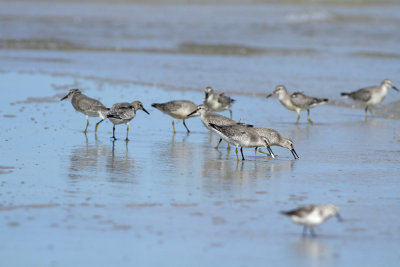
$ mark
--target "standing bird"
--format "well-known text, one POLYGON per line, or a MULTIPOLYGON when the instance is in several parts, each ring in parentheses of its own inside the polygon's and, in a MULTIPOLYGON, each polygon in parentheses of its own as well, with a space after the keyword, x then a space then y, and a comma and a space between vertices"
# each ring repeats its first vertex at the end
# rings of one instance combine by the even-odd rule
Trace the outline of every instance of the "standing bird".
MULTIPOLYGON (((293 142, 289 139, 282 137, 279 132, 273 129, 265 128, 254 128, 254 129, 260 136, 265 138, 266 139, 269 146, 278 146, 289 149, 294 157, 294 159, 298 159, 299 157, 294 149, 293 142)), ((268 154, 270 153, 263 152, 260 147, 259 152, 269 155, 268 154)))
POLYGON ((310 118, 310 109, 318 105, 328 102, 328 99, 310 97, 300 92, 288 93, 284 85, 278 85, 275 90, 271 94, 267 95, 267 99, 275 94, 279 94, 278 95, 279 100, 283 106, 292 111, 296 111, 298 115, 296 122, 297 124, 300 119, 300 111, 307 110, 308 115, 307 119, 310 124, 313 124, 313 122, 310 118))
MULTIPOLYGON (((239 125, 245 125, 242 123, 240 123, 233 120, 222 115, 212 112, 208 111, 207 107, 204 105, 198 105, 196 110, 189 114, 189 116, 199 116, 200 114, 200 118, 205 127, 215 134, 219 135, 216 130, 212 127, 211 128, 210 124, 218 125, 218 126, 239 125)), ((221 136, 220 139, 216 147, 215 147, 217 150, 222 140, 221 136)), ((250 125, 246 125, 250 127, 252 126, 250 125)), ((228 144, 228 149, 229 147, 229 142, 228 144)))
POLYGON ((95 99, 89 97, 85 95, 78 89, 70 89, 69 93, 60 100, 70 99, 72 104, 76 111, 80 112, 86 115, 87 122, 86 127, 84 131, 85 135, 87 133, 87 129, 89 125, 89 117, 99 117, 102 119, 96 123, 95 129, 95 133, 97 133, 97 129, 99 124, 105 120, 106 115, 110 108, 105 107, 101 102, 95 99))
POLYGON ((231 107, 233 103, 235 100, 229 97, 230 96, 225 96, 224 93, 214 93, 212 88, 208 86, 205 90, 205 94, 204 105, 207 106, 210 111, 215 112, 219 112, 227 110, 229 110, 230 114, 230 118, 232 118, 232 112, 231 107))
POLYGON ((344 221, 339 214, 339 210, 337 206, 333 204, 328 204, 326 205, 310 205, 298 208, 293 210, 287 211, 282 211, 281 214, 285 215, 290 217, 294 222, 304 226, 303 231, 303 235, 306 235, 307 229, 309 229, 312 236, 315 236, 314 227, 315 227, 321 224, 331 217, 336 216, 339 221, 344 221))
POLYGON ((243 153, 243 147, 259 147, 263 146, 267 148, 273 158, 276 158, 265 138, 261 137, 253 128, 245 125, 234 125, 220 126, 213 124, 209 124, 209 126, 215 129, 222 139, 236 147, 235 151, 236 153, 237 159, 239 162, 238 151, 238 147, 241 147, 240 152, 241 150, 242 160, 245 160, 243 153))
POLYGON ((368 116, 368 109, 374 118, 375 116, 373 113, 372 108, 379 104, 383 101, 387 94, 388 88, 391 88, 399 92, 399 89, 394 86, 391 80, 386 79, 381 82, 380 86, 374 86, 360 89, 350 93, 342 92, 341 95, 342 96, 348 97, 364 105, 365 107, 365 118, 369 117, 368 116))
POLYGON ((122 124, 124 124, 123 123, 127 125, 127 130, 126 141, 129 141, 128 137, 129 129, 129 122, 133 119, 135 118, 137 109, 138 110, 142 110, 148 114, 150 113, 145 109, 140 101, 135 101, 131 103, 124 102, 122 103, 117 103, 112 106, 108 114, 107 113, 107 117, 113 124, 113 134, 112 138, 116 141, 115 132, 115 125, 122 124))
MULTIPOLYGON (((153 103, 151 106, 176 119, 181 119, 183 120, 183 124, 185 127, 187 131, 187 133, 190 133, 190 131, 186 125, 185 123, 185 119, 187 119, 191 117, 195 117, 193 115, 189 116, 189 114, 193 112, 197 107, 198 106, 194 103, 190 101, 186 100, 174 100, 169 102, 163 103, 153 103)), ((174 121, 173 119, 172 123, 174 134, 176 133, 174 121)))

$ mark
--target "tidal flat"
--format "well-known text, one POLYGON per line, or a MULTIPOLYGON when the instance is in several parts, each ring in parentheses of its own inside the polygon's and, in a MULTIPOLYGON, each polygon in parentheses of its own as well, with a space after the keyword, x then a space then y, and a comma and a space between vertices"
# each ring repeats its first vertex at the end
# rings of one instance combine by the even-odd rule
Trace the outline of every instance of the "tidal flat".
POLYGON ((389 1, 379 6, 367 1, 331 1, 327 4, 302 2, 221 4, 145 3, 121 0, 117 3, 89 1, 83 3, 63 1, 1 1, 0 6, 0 230, 1 236, 0 255, 3 266, 365 266, 399 266, 400 200, 398 177, 400 168, 400 94, 390 89, 375 118, 364 119, 364 111, 349 100, 340 98, 340 93, 379 83, 389 77, 398 88, 400 83, 398 2, 389 1), (177 134, 173 134, 170 117, 151 107, 152 103, 184 98, 201 105, 206 85, 225 92, 236 100, 233 106, 233 119, 262 127, 274 128, 293 140, 299 159, 295 161, 289 150, 272 146, 278 157, 274 159, 244 148, 246 161, 237 161, 234 149, 227 150, 226 142, 215 149, 219 137, 209 133, 197 117, 185 121, 192 133, 187 134, 182 122, 176 121, 177 134), (130 126, 130 141, 125 143, 126 126, 116 126, 116 141, 112 142, 112 123, 104 121, 95 136, 94 127, 99 118, 91 118, 88 134, 82 134, 86 124, 85 116, 75 111, 69 101, 59 101, 72 88, 79 88, 88 96, 98 99, 108 107, 117 102, 140 100, 151 115, 139 111, 130 126), (301 237, 302 228, 278 212, 313 203, 336 203, 345 222, 331 219, 316 229, 317 237, 301 237), (285 109, 276 98, 265 99, 279 83, 286 85, 289 91, 301 91, 312 96, 329 98, 328 104, 310 110, 314 125, 308 124, 304 111, 299 124, 295 124, 297 113, 285 109))

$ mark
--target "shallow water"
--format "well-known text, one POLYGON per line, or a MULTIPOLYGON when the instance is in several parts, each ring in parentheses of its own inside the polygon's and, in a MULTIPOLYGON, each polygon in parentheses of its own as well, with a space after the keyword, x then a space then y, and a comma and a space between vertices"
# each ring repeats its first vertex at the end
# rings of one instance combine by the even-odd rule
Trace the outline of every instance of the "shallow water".
MULTIPOLYGON (((1 190, 0 221, 2 236, 7 242, 0 245, 0 255, 6 264, 25 265, 27 259, 18 255, 29 255, 29 262, 39 265, 135 264, 146 265, 158 265, 167 262, 171 265, 211 265, 258 266, 272 261, 286 265, 366 265, 396 265, 399 259, 397 251, 400 234, 399 201, 397 178, 399 171, 399 122, 382 119, 364 120, 359 110, 327 106, 318 107, 312 115, 317 125, 311 126, 304 122, 297 125, 293 124, 297 114, 290 112, 270 113, 274 109, 280 109, 279 104, 262 98, 238 96, 238 103, 248 103, 246 110, 238 104, 233 107, 234 117, 256 125, 276 128, 293 140, 300 159, 294 161, 289 151, 274 147, 274 151, 279 157, 274 160, 260 154, 255 158, 252 149, 245 149, 246 161, 237 162, 234 150, 228 151, 223 143, 218 151, 213 148, 218 139, 208 133, 198 118, 188 119, 187 124, 192 131, 188 136, 181 122, 176 125, 178 132, 173 136, 170 118, 150 107, 150 103, 179 96, 184 99, 202 100, 201 93, 166 91, 158 87, 149 87, 132 84, 100 83, 96 80, 62 76, 8 72, 0 74, 2 107, 0 119, 2 127, 2 153, 0 181, 1 190), (58 88, 72 84, 85 89, 88 95, 100 97, 106 105, 140 94, 140 99, 151 114, 138 113, 131 126, 130 143, 122 140, 111 141, 111 122, 100 124, 97 137, 93 133, 94 119, 86 136, 81 132, 86 124, 84 116, 74 111, 70 103, 57 101, 66 92, 58 88), (301 238, 301 228, 280 215, 278 211, 292 208, 302 204, 330 202, 338 204, 345 222, 341 224, 332 219, 317 229, 318 238, 301 238), (29 87, 34 83, 42 89, 33 94, 29 87), (31 95, 45 101, 27 100, 31 95), (13 88, 13 94, 8 97, 6 88, 13 88)), ((117 137, 124 139, 125 126, 117 126, 117 137)))
POLYGON ((397 47, 399 22, 396 2, 381 6, 333 5, 169 5, 162 10, 158 5, 78 3, 0 2, 0 138, 0 233, 4 241, 0 245, 0 257, 6 266, 170 265, 175 266, 263 266, 267 265, 302 266, 397 266, 399 261, 400 213, 398 182, 400 147, 400 121, 382 118, 400 116, 396 102, 400 96, 392 90, 378 112, 378 118, 364 120, 364 110, 348 108, 353 104, 339 98, 340 92, 378 83, 388 76, 396 85, 400 70, 397 47), (228 151, 224 143, 216 150, 217 137, 209 134, 197 117, 186 121, 192 132, 188 136, 181 122, 176 123, 177 134, 173 135, 170 118, 151 107, 151 103, 179 99, 189 99, 200 104, 203 98, 203 89, 208 85, 229 92, 236 101, 233 107, 233 119, 264 127, 274 128, 293 140, 300 159, 295 161, 288 150, 272 147, 278 158, 272 159, 258 153, 255 159, 254 149, 244 149, 246 160, 237 162, 234 149, 228 151), (108 121, 101 123, 97 136, 93 132, 97 119, 92 118, 88 134, 84 136, 85 116, 74 111, 69 101, 58 101, 71 88, 78 88, 110 107, 114 102, 141 100, 150 115, 140 111, 132 122, 129 142, 122 141, 127 131, 124 125, 117 126, 117 141, 111 142, 112 124, 108 121), (317 229, 318 238, 302 238, 300 227, 278 213, 307 203, 337 203, 345 222, 339 223, 333 218, 317 229), (308 125, 304 113, 299 124, 294 124, 297 114, 283 108, 277 100, 264 98, 279 82, 317 96, 330 97, 331 104, 317 107, 310 112, 315 125, 308 125))

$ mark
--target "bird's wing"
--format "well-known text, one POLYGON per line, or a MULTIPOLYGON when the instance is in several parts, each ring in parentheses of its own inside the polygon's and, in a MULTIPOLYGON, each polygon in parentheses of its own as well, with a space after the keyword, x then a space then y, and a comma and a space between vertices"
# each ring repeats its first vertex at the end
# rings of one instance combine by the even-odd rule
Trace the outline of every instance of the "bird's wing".
POLYGON ((96 112, 100 110, 104 110, 107 109, 101 102, 95 99, 82 95, 82 97, 77 104, 78 104, 78 107, 83 110, 90 110, 96 112))
POLYGON ((295 216, 302 217, 312 212, 315 207, 314 205, 308 205, 310 206, 299 207, 299 208, 287 211, 282 211, 281 213, 285 215, 291 216, 295 216))
POLYGON ((234 100, 228 96, 225 96, 224 93, 220 93, 218 96, 218 102, 221 104, 227 106, 225 105, 230 105, 233 101, 234 103, 234 100))
POLYGON ((109 113, 108 112, 108 117, 120 118, 121 119, 128 119, 131 117, 127 113, 133 109, 134 109, 133 105, 131 103, 127 103, 123 102, 125 103, 117 103, 113 105, 109 113))
POLYGON ((355 91, 349 94, 350 97, 355 100, 358 100, 366 102, 369 101, 372 95, 371 91, 373 87, 369 87, 367 88, 363 88, 355 91))

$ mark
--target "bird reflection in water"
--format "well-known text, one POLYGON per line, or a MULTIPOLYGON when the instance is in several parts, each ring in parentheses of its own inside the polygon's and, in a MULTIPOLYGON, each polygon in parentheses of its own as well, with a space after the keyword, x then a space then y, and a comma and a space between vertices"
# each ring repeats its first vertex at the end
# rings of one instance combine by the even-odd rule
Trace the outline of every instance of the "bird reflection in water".
POLYGON ((314 238, 303 237, 297 242, 292 244, 293 253, 296 258, 298 258, 299 262, 303 262, 305 266, 311 266, 309 267, 318 266, 336 266, 335 262, 338 257, 337 253, 332 247, 325 244, 318 239, 314 238))
POLYGON ((127 141, 120 142, 113 140, 112 145, 111 153, 107 156, 106 161, 106 171, 109 175, 108 178, 110 182, 129 183, 133 183, 133 179, 136 175, 135 170, 135 164, 134 160, 130 158, 129 154, 128 145, 127 141), (118 145, 124 143, 124 145, 118 146, 117 145, 117 149, 125 146, 124 151, 116 151, 116 142, 118 145))
POLYGON ((68 176, 73 179, 76 178, 94 178, 98 175, 96 175, 104 165, 104 161, 109 152, 109 150, 107 146, 98 141, 97 137, 95 135, 95 142, 90 145, 87 135, 84 135, 85 139, 84 145, 78 145, 73 147, 69 159, 70 165, 68 169, 68 176))

